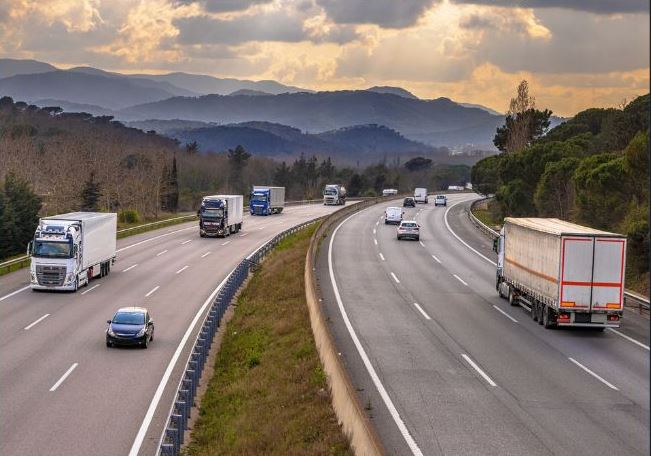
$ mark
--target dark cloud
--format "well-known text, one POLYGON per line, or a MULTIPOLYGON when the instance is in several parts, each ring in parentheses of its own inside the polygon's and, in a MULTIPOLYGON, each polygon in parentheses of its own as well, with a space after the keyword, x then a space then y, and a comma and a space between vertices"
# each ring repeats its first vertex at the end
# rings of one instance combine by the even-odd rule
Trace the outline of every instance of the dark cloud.
POLYGON ((497 25, 494 18, 487 15, 474 14, 462 19, 460 22, 460 27, 468 29, 482 29, 495 28, 497 25))
POLYGON ((388 28, 404 28, 413 25, 424 12, 428 8, 437 0, 322 0, 316 0, 318 5, 322 7, 334 22, 342 24, 376 24, 388 28))
POLYGON ((478 4, 492 6, 514 7, 537 8, 560 8, 590 12, 598 14, 633 13, 648 13, 650 5, 649 0, 452 0, 456 3, 461 4, 478 4))
POLYGON ((238 11, 243 11, 254 5, 271 3, 272 0, 205 0, 204 5, 206 11, 216 13, 238 11))

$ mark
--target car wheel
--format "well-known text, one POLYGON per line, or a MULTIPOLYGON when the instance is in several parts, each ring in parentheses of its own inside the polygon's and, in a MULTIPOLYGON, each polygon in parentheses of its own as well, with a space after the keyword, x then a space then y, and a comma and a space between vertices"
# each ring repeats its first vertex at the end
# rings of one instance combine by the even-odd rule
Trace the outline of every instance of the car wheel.
POLYGON ((106 342, 106 346, 109 348, 113 347, 112 346, 112 343, 111 342, 107 340, 106 342))
POLYGON ((142 347, 143 349, 147 349, 148 347, 148 339, 146 336, 144 340, 143 339, 142 347))
POLYGON ((150 341, 150 342, 154 340, 154 331, 153 329, 151 334, 150 341))

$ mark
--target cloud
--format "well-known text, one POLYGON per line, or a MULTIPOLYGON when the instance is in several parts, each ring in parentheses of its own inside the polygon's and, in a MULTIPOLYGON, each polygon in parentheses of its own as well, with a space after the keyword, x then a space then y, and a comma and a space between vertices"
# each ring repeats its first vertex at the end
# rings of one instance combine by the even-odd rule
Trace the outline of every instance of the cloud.
POLYGON ((322 7, 334 22, 344 24, 374 24, 389 28, 404 28, 415 24, 422 14, 437 0, 316 0, 317 4, 322 7))
POLYGON ((271 3, 273 0, 206 0, 203 2, 206 11, 218 13, 239 11, 246 10, 252 6, 271 3))
POLYGON ((560 8, 602 14, 633 13, 649 13, 649 0, 518 0, 452 0, 456 3, 519 8, 560 8))

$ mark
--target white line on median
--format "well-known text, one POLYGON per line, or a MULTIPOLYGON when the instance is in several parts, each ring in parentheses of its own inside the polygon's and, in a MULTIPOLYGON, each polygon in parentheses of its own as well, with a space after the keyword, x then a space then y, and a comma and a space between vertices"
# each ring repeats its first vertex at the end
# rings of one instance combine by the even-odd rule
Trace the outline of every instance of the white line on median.
POLYGON ((33 322, 24 328, 24 330, 28 330, 30 329, 37 324, 42 321, 49 316, 50 316, 50 314, 46 314, 44 315, 33 322))
POLYGON ((452 275, 464 285, 467 286, 469 285, 462 279, 457 275, 455 274, 452 275))
POLYGON ((89 292, 99 287, 102 284, 97 284, 92 287, 82 292, 81 295, 84 295, 89 292))
POLYGON ((30 288, 30 286, 29 285, 8 294, 0 298, 0 301, 2 301, 17 294, 30 288))
POLYGON ((160 256, 168 252, 168 250, 164 250, 160 252, 155 256, 160 256))
POLYGON ((157 286, 155 287, 146 294, 145 297, 148 297, 158 290, 160 286, 157 286))
POLYGON ((433 255, 431 255, 433 259, 439 263, 441 263, 441 260, 439 258, 432 254, 433 255))
POLYGON ((239 235, 241 237, 247 236, 246 235, 250 233, 244 233, 239 235))
POLYGON ((65 380, 72 372, 78 365, 78 363, 73 363, 71 366, 55 384, 51 387, 49 391, 52 392, 56 390, 65 380))
POLYGON ((473 361, 470 357, 465 354, 461 354, 461 355, 471 366, 474 369, 493 387, 497 386, 495 382, 473 361))
POLYGON ((188 268, 190 266, 186 265, 180 269, 176 271, 176 274, 178 274, 182 272, 188 268))
POLYGON ((377 245, 378 245, 377 239, 374 238, 374 244, 377 245))
POLYGON ((192 242, 192 239, 189 239, 184 241, 180 244, 183 245, 184 245, 190 242, 192 242))
POLYGON ((232 241, 229 241, 231 240, 227 241, 221 244, 223 246, 227 245, 232 241))
POLYGON ((197 228, 194 226, 177 230, 176 230, 163 234, 159 235, 129 245, 116 250, 116 252, 120 252, 142 244, 148 242, 180 232, 189 230, 193 229, 196 230, 196 229, 197 228))
POLYGON ((375 227, 373 230, 373 231, 374 236, 377 232, 377 230, 375 227))
POLYGON ((205 253, 200 257, 203 258, 211 254, 211 251, 209 251, 205 253))
POLYGON ((644 344, 629 336, 628 336, 617 330, 612 328, 608 328, 610 331, 635 344, 647 350, 647 351, 651 350, 649 346, 644 344))
POLYGON ((594 372, 574 359, 570 357, 568 359, 573 363, 606 385, 610 388, 614 390, 618 391, 618 388, 604 379, 594 372))
POLYGON ((126 272, 138 266, 138 264, 133 264, 133 265, 123 270, 122 272, 126 272))
POLYGON ((259 226, 258 230, 261 230, 265 228, 264 226, 260 227, 259 226))
POLYGON ((513 322, 518 323, 518 321, 510 315, 495 305, 492 306, 495 308, 495 309, 506 317, 513 321, 513 322))
POLYGON ((414 305, 427 320, 431 320, 431 318, 422 308, 418 303, 414 303, 414 305))
POLYGON ((382 253, 379 253, 379 255, 382 261, 386 261, 385 258, 382 253))
MULTIPOLYGON (((411 451, 414 456, 423 456, 422 452, 413 438, 399 414, 388 393, 381 381, 362 345, 351 323, 343 304, 334 275, 332 257, 333 243, 339 228, 351 218, 360 212, 356 212, 344 220, 336 227, 330 239, 328 254, 328 263, 330 279, 338 306, 346 327, 363 362, 374 384, 402 435, 411 451)), ((129 456, 137 456, 134 452, 129 456)))
POLYGON ((419 241, 420 245, 423 247, 425 247, 424 243, 421 241, 419 241))
POLYGON ((395 281, 396 283, 400 283, 400 281, 397 277, 393 272, 390 272, 390 273, 392 277, 395 281))

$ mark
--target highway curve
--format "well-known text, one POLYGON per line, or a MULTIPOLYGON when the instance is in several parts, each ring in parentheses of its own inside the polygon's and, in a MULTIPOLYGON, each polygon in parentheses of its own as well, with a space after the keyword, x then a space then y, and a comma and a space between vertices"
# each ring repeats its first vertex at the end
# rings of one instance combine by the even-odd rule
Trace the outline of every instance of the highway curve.
MULTIPOLYGON (((162 377, 186 330, 202 305, 225 276, 247 255, 276 234, 294 225, 334 211, 336 207, 310 205, 286 208, 282 214, 268 217, 246 217, 242 232, 227 238, 199 238, 197 221, 118 240, 118 259, 108 277, 93 281, 76 293, 41 293, 26 289, 29 271, 25 269, 0 278, 0 356, 2 360, 0 406, 0 455, 124 455, 128 454, 162 377), (106 348, 104 337, 106 322, 119 306, 147 306, 155 322, 155 340, 147 350, 136 348, 106 348)), ((187 347, 173 371, 142 445, 139 454, 154 455, 188 351, 187 347)))
POLYGON ((649 321, 626 311, 620 332, 577 329, 547 330, 532 321, 525 307, 512 307, 495 293, 495 270, 490 242, 472 227, 464 210, 476 195, 460 194, 449 196, 448 208, 425 205, 405 209, 406 219, 416 218, 421 225, 421 242, 396 240, 395 226, 384 226, 382 218, 385 206, 401 204, 397 201, 374 206, 348 218, 323 242, 317 265, 318 281, 339 352, 389 454, 412 455, 554 455, 649 455, 649 321))

